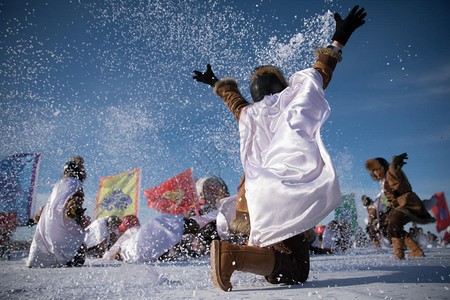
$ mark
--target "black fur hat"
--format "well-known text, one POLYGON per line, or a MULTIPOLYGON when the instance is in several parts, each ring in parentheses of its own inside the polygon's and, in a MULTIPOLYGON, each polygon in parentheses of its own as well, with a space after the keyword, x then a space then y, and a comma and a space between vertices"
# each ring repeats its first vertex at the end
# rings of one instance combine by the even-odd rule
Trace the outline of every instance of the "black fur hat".
POLYGON ((69 160, 64 166, 64 174, 69 174, 69 173, 74 177, 80 180, 80 181, 84 181, 86 178, 86 172, 84 168, 80 164, 73 160, 69 160))
POLYGON ((285 89, 288 85, 283 75, 279 69, 275 67, 271 66, 262 66, 255 69, 255 71, 252 76, 250 84, 250 91, 254 102, 261 101, 266 95, 270 95, 278 93, 285 89))

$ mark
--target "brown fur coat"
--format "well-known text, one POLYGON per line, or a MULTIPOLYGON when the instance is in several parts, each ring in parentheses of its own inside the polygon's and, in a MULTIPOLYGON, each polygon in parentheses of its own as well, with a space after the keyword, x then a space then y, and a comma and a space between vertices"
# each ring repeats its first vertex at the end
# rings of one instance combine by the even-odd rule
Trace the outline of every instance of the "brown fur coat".
POLYGON ((412 188, 405 174, 402 170, 402 166, 396 165, 393 161, 389 166, 386 176, 384 187, 386 196, 390 201, 390 206, 392 211, 399 211, 405 214, 413 222, 420 224, 426 224, 435 222, 436 220, 429 214, 421 200, 412 190, 412 188))

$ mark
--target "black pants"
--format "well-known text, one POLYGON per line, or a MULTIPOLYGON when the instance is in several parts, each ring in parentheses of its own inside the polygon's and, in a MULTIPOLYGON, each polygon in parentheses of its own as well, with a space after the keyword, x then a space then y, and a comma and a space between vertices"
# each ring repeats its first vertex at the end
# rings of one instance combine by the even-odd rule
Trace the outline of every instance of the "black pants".
POLYGON ((409 217, 407 217, 404 213, 397 211, 393 210, 389 215, 389 219, 388 223, 387 230, 388 235, 392 238, 406 238, 409 236, 407 232, 403 229, 404 225, 411 221, 409 217))
POLYGON ((283 283, 288 284, 292 284, 303 283, 308 279, 310 267, 309 243, 303 234, 299 234, 286 240, 281 243, 284 248, 291 253, 287 253, 274 250, 275 256, 275 266, 273 272, 268 276, 266 276, 266 280, 270 283, 275 284, 283 283))

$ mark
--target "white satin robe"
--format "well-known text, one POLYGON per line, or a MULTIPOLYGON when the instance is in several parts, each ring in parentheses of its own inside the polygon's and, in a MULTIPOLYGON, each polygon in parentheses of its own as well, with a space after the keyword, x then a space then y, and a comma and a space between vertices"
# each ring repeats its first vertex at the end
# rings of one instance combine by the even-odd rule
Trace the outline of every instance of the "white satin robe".
POLYGON ((156 260, 163 254, 182 239, 184 220, 182 215, 168 214, 164 214, 150 220, 143 225, 133 234, 120 245, 120 254, 123 260, 129 263, 147 262, 151 262, 156 260))
POLYGON ((95 246, 99 245, 101 243, 106 240, 106 244, 108 244, 110 239, 110 233, 108 227, 107 221, 108 217, 103 217, 96 220, 89 225, 85 230, 85 237, 84 242, 86 245, 88 249, 95 246))
POLYGON ((322 75, 315 69, 307 69, 296 73, 290 78, 289 86, 279 94, 267 96, 261 101, 245 107, 242 112, 239 121, 241 158, 246 178, 245 185, 251 225, 249 245, 264 247, 274 244, 301 233, 315 226, 334 209, 341 204, 341 195, 338 181, 332 161, 321 139, 320 130, 330 113, 330 107, 324 96, 322 75))
POLYGON ((73 259, 76 253, 83 243, 85 232, 74 220, 69 219, 65 216, 67 203, 70 197, 77 191, 82 188, 82 184, 80 180, 72 177, 63 178, 57 182, 53 189, 50 197, 41 215, 30 249, 30 253, 26 265, 29 267, 58 267, 63 266, 73 259))

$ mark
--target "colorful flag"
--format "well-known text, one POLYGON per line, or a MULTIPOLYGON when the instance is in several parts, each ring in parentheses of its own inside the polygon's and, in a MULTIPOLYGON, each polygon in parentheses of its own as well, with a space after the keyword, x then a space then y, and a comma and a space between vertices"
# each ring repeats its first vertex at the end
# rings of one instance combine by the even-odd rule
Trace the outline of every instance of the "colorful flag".
POLYGON ((95 215, 95 220, 102 217, 114 215, 120 218, 127 215, 137 215, 139 198, 140 167, 120 174, 107 177, 101 178, 96 202, 95 215))
POLYGON ((431 210, 431 211, 434 215, 437 221, 436 228, 438 233, 450 226, 450 216, 444 193, 445 192, 441 192, 433 195, 433 196, 437 198, 438 200, 436 204, 431 210))
POLYGON ((355 193, 351 193, 346 195, 342 195, 342 203, 335 211, 335 219, 338 220, 344 220, 348 222, 352 227, 352 228, 355 232, 358 226, 357 217, 357 215, 355 201, 355 193))
POLYGON ((190 168, 184 172, 168 180, 162 184, 156 187, 150 188, 143 192, 148 200, 148 206, 157 210, 163 213, 179 214, 183 214, 191 210, 198 212, 198 202, 192 168, 190 168))
POLYGON ((28 153, 26 154, 16 154, 7 157, 0 162, 0 211, 8 213, 17 213, 17 221, 19 226, 24 226, 31 216, 36 196, 37 181, 38 179, 41 153, 28 153))

